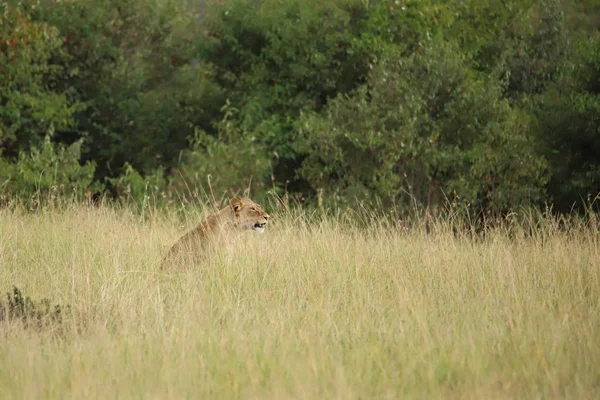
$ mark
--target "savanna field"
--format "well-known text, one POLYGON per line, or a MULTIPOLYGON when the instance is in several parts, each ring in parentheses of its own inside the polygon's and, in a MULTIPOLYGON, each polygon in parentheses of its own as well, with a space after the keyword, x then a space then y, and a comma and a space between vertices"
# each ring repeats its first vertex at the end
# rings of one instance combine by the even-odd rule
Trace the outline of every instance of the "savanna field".
MULTIPOLYGON (((0 0, 0 399, 600 399, 600 0, 127 0, 0 0), (244 191, 270 215, 265 234, 225 232, 200 261, 160 267, 173 244, 220 205, 231 208, 203 226, 264 228, 260 208, 227 201, 244 191)), ((178 249, 188 251, 186 238, 178 249)))
POLYGON ((14 299, 13 284, 43 310, 40 301, 45 298, 51 303, 50 311, 33 317, 9 317, 6 309, 0 325, 0 399, 23 398, 363 398, 597 398, 600 394, 600 235, 595 220, 562 224, 551 218, 504 224, 481 237, 461 233, 449 219, 434 220, 426 231, 418 221, 409 228, 375 218, 351 225, 342 216, 318 217, 308 212, 268 209, 273 218, 265 234, 243 233, 233 246, 221 250, 200 264, 177 270, 159 270, 160 261, 174 240, 197 223, 204 213, 133 212, 125 208, 74 205, 30 212, 18 207, 0 210, 0 284, 14 299), (60 318, 56 318, 55 305, 61 306, 60 318))

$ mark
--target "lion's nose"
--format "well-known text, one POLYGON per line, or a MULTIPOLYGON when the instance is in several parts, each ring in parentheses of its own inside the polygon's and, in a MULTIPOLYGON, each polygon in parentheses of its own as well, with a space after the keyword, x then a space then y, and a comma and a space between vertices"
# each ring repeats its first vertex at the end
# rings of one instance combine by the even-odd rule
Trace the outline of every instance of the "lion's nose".
POLYGON ((267 220, 271 217, 267 214, 263 214, 265 215, 262 217, 266 218, 264 219, 267 220))

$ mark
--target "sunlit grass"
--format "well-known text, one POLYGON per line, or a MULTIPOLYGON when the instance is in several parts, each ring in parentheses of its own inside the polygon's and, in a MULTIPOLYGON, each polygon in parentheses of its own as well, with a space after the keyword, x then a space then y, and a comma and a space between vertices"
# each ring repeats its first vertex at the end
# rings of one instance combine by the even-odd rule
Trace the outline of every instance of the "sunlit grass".
POLYGON ((301 213, 277 213, 266 235, 242 234, 233 247, 222 250, 202 264, 172 271, 159 271, 161 259, 174 239, 197 222, 197 213, 183 223, 173 215, 157 212, 144 217, 122 208, 75 206, 32 213, 5 209, 0 212, 0 291, 9 292, 14 284, 33 299, 45 298, 72 308, 59 329, 25 329, 20 321, 0 321, 0 398, 312 398, 592 398, 600 395, 600 234, 596 226, 578 223, 563 227, 548 218, 536 224, 507 226, 488 232, 484 239, 459 234, 444 220, 432 221, 428 235, 418 222, 410 230, 378 221, 354 229, 339 218, 313 219, 301 213))

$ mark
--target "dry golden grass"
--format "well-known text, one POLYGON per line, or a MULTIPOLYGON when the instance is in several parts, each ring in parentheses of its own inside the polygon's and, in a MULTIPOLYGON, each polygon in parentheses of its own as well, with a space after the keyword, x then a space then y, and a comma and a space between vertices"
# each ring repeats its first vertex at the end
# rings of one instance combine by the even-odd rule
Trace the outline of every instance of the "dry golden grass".
POLYGON ((243 234, 234 248, 224 249, 201 265, 172 273, 157 270, 162 256, 177 237, 198 220, 194 215, 184 225, 174 217, 158 213, 145 219, 125 210, 77 206, 41 212, 0 211, 0 290, 7 293, 14 284, 34 299, 48 298, 54 303, 72 305, 61 326, 40 329, 24 328, 20 321, 0 321, 0 398, 349 398, 597 398, 600 394, 600 233, 594 228, 579 226, 563 232, 549 219, 528 232, 520 228, 490 232, 483 241, 454 236, 448 223, 438 223, 430 236, 418 230, 349 228, 333 219, 311 223, 303 215, 279 215, 265 235, 243 234))

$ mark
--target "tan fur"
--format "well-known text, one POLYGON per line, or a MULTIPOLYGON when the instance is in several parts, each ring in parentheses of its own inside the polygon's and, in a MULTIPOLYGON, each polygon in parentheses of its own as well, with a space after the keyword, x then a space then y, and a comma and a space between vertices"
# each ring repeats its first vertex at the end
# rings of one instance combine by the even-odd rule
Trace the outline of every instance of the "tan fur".
POLYGON ((233 240, 233 233, 249 230, 262 231, 268 222, 269 216, 259 205, 248 198, 233 198, 228 206, 209 216, 198 224, 195 228, 184 235, 172 246, 164 260, 162 266, 165 267, 167 263, 178 261, 182 261, 182 256, 188 255, 188 260, 193 261, 198 261, 204 254, 207 250, 208 246, 217 244, 223 240, 233 240))

